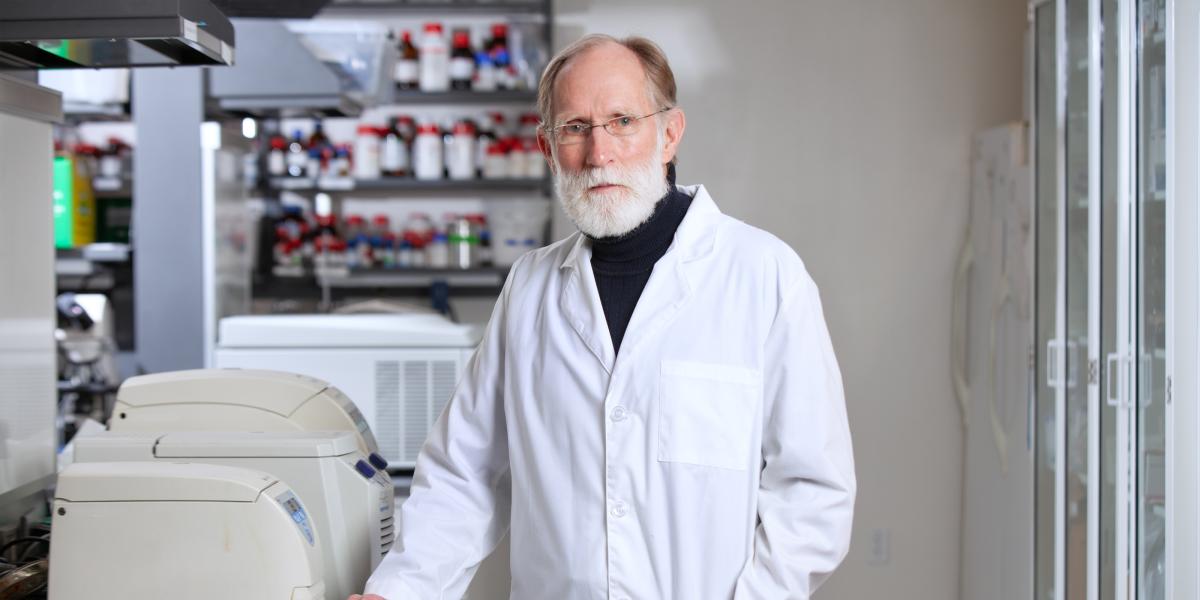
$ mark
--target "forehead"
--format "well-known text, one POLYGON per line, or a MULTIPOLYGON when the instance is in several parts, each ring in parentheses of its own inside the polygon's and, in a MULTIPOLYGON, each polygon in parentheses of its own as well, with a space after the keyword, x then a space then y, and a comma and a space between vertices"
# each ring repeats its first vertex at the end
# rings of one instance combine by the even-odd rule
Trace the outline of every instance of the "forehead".
POLYGON ((606 43, 584 51, 567 63, 557 76, 553 99, 556 114, 560 117, 587 116, 597 117, 620 111, 645 110, 649 104, 645 72, 636 55, 626 47, 613 43, 606 43))

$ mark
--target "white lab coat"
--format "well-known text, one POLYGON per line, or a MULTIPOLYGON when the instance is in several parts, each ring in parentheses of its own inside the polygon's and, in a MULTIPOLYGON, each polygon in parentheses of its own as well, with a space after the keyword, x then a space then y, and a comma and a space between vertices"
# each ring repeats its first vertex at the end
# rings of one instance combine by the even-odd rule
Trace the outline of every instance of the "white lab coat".
POLYGON ((524 256, 512 269, 480 346, 419 456, 410 497, 401 508, 397 543, 372 576, 366 590, 392 600, 461 599, 479 562, 510 532, 512 599, 762 600, 808 598, 844 557, 849 543, 856 482, 841 380, 815 285, 794 252, 776 237, 722 214, 702 185, 679 188, 694 198, 670 248, 656 265, 632 316, 619 355, 615 355, 590 264, 590 245, 580 233, 524 256))

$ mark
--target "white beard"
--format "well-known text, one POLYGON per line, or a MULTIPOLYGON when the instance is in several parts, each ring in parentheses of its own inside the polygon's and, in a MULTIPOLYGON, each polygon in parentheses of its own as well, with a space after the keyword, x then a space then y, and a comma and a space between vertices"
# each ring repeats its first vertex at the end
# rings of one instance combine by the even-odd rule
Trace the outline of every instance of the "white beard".
POLYGON ((664 140, 660 132, 655 151, 647 162, 626 167, 588 168, 573 172, 563 169, 555 152, 555 189, 566 214, 582 232, 593 238, 606 238, 628 234, 650 218, 658 201, 668 192, 668 186, 662 164, 658 162, 662 155, 664 140), (618 185, 622 187, 606 191, 590 192, 589 188, 603 184, 618 185))

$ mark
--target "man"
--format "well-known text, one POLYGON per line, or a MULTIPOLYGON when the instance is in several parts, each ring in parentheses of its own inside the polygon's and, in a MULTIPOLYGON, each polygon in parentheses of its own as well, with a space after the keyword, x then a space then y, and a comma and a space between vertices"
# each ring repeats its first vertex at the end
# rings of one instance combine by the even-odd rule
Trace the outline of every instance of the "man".
POLYGON ((806 599, 843 559, 848 547, 856 483, 841 381, 814 284, 794 251, 773 236, 721 214, 703 186, 675 187, 673 161, 685 129, 684 111, 675 106, 675 79, 660 49, 647 39, 587 36, 551 60, 539 85, 540 145, 549 163, 564 210, 582 232, 524 256, 513 267, 478 350, 419 457, 410 498, 402 505, 397 544, 368 581, 366 600, 460 599, 479 562, 510 532, 512 599, 806 599))

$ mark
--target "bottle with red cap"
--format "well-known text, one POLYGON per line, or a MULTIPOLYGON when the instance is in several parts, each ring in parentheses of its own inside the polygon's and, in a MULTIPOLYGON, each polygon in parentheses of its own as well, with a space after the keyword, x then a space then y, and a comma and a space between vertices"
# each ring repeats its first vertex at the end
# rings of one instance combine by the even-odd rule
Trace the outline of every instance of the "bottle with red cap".
POLYGON ((447 164, 447 169, 450 179, 457 180, 466 180, 473 179, 476 175, 476 154, 475 150, 476 134, 474 124, 468 120, 463 119, 455 123, 449 147, 446 152, 447 164))
POLYGON ((108 146, 100 154, 98 173, 100 177, 111 178, 120 178, 128 172, 126 167, 131 155, 131 147, 118 137, 108 137, 108 146))
POLYGON ((418 180, 440 180, 443 176, 443 144, 441 134, 437 124, 427 123, 418 127, 413 154, 415 175, 418 180))
POLYGON ((358 179, 378 179, 381 174, 381 148, 379 128, 369 124, 362 124, 357 127, 357 134, 353 156, 354 176, 358 179))
POLYGON ((482 168, 482 177, 485 179, 503 179, 509 177, 509 158, 505 143, 498 140, 490 143, 488 146, 482 168))
POLYGON ((514 83, 510 75, 511 57, 507 40, 508 32, 507 23, 497 23, 492 26, 492 38, 489 49, 489 54, 496 73, 497 88, 503 90, 514 89, 514 83))
POLYGON ((449 50, 440 23, 432 22, 425 24, 419 58, 420 70, 420 90, 427 92, 441 92, 449 90, 449 50))
POLYGON ((414 246, 419 247, 423 247, 431 241, 435 232, 435 227, 430 217, 427 213, 415 212, 409 215, 404 227, 404 237, 414 241, 414 246))
POLYGON ((488 41, 487 50, 494 60, 498 52, 502 50, 507 51, 508 47, 507 35, 508 31, 507 24, 503 23, 496 23, 491 26, 492 38, 488 41))
POLYGON ((540 117, 534 113, 525 113, 520 116, 520 125, 517 131, 517 135, 525 140, 536 139, 538 128, 540 124, 540 117))
POLYGON ((515 135, 505 138, 503 141, 508 158, 508 170, 507 177, 512 178, 521 178, 525 177, 526 169, 526 157, 522 140, 523 139, 515 135))
POLYGON ((419 88, 420 73, 419 54, 417 48, 413 45, 410 31, 404 30, 401 36, 401 41, 398 48, 399 57, 395 67, 394 78, 398 88, 406 90, 414 90, 419 88))
POLYGON ((383 175, 390 177, 405 177, 409 175, 409 165, 410 167, 408 145, 401 131, 399 118, 393 118, 390 126, 385 132, 382 144, 381 161, 380 168, 383 175))
POLYGON ((328 249, 333 240, 339 239, 339 235, 337 230, 335 217, 332 215, 318 215, 316 219, 315 239, 319 240, 323 240, 323 246, 328 249))
POLYGON ((491 129, 497 139, 501 139, 509 136, 510 134, 508 124, 505 116, 502 112, 494 111, 489 114, 491 122, 491 129))
POLYGON ((525 140, 525 177, 532 179, 542 179, 546 177, 547 169, 547 163, 537 143, 536 138, 532 140, 525 140))
POLYGON ((365 219, 360 215, 356 215, 352 214, 347 216, 345 220, 344 235, 344 240, 351 240, 365 233, 365 219))
POLYGON ((287 141, 282 135, 275 135, 270 138, 270 148, 267 158, 267 171, 269 176, 274 177, 282 177, 288 174, 286 157, 287 141))
POLYGON ((470 36, 467 29, 455 29, 453 33, 452 46, 453 48, 450 57, 449 67, 450 87, 455 90, 471 90, 475 68, 475 59, 470 43, 470 36))
POLYGON ((496 90, 497 82, 497 76, 495 67, 489 54, 484 51, 477 51, 475 58, 475 71, 472 83, 472 88, 478 92, 492 92, 496 90))
POLYGON ((475 164, 476 162, 476 176, 482 178, 484 165, 486 160, 488 147, 496 138, 491 125, 491 116, 485 115, 477 121, 479 122, 475 147, 476 151, 475 164))
POLYGON ((515 157, 511 163, 517 166, 513 170, 512 177, 539 178, 544 177, 543 159, 537 145, 537 134, 540 123, 540 117, 534 113, 525 113, 520 116, 520 125, 516 137, 512 142, 511 150, 515 157))
POLYGON ((383 213, 374 217, 370 240, 371 247, 375 265, 384 268, 394 268, 396 264, 396 237, 391 230, 389 217, 383 213))

